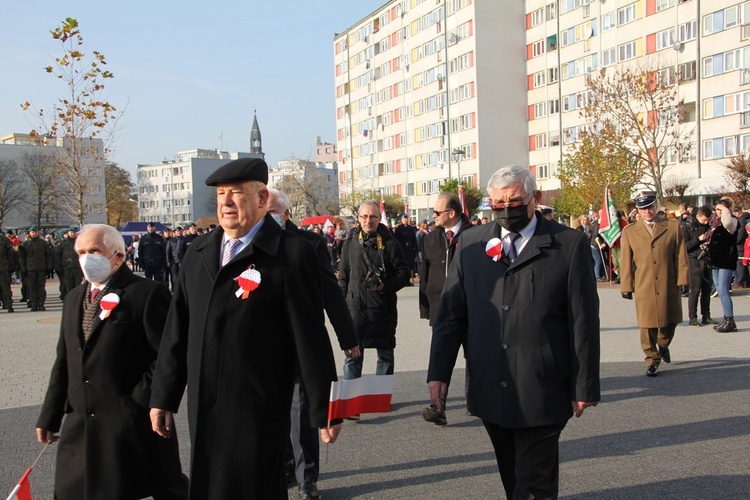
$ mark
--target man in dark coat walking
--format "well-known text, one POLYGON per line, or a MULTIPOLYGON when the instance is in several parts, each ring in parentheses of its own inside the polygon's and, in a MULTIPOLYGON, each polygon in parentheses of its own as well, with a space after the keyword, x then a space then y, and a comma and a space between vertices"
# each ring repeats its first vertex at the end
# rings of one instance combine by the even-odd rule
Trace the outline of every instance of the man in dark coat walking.
POLYGON ((355 379, 361 376, 364 348, 376 348, 378 355, 376 375, 389 375, 394 373, 394 351, 396 343, 397 309, 397 292, 409 282, 409 268, 400 245, 384 225, 379 223, 381 215, 379 203, 371 200, 361 203, 358 212, 360 230, 345 242, 340 262, 338 280, 344 295, 355 326, 363 353, 358 359, 346 359, 344 366, 344 379, 355 379))
MULTIPOLYGON (((410 275, 410 280, 414 279, 416 271, 417 255, 418 248, 417 247, 416 228, 410 224, 410 218, 405 212, 401 217, 400 224, 395 227, 393 231, 393 235, 400 244, 403 251, 406 262, 409 267, 410 275)), ((412 285, 413 281, 409 281, 407 285, 412 285)))
MULTIPOLYGON (((311 231, 300 230, 290 219, 288 196, 275 188, 269 188, 269 212, 284 230, 297 234, 310 243, 316 251, 319 260, 321 277, 321 289, 324 308, 338 339, 340 347, 346 358, 356 358, 360 355, 359 344, 347 306, 332 269, 326 239, 322 236, 311 231)), ((290 417, 290 441, 287 447, 285 461, 288 476, 293 475, 299 484, 298 493, 304 499, 320 497, 317 482, 319 478, 319 442, 317 430, 310 424, 307 395, 302 379, 297 375, 290 417)))
POLYGON ((544 218, 534 210, 542 197, 533 174, 528 167, 510 166, 495 171, 488 184, 491 205, 496 214, 496 224, 486 224, 462 234, 448 274, 433 330, 428 376, 430 396, 436 407, 442 408, 459 348, 464 343, 468 377, 467 406, 470 413, 482 419, 494 448, 500 473, 507 498, 557 498, 559 485, 559 436, 574 412, 577 417, 600 400, 599 361, 599 302, 588 239, 581 233, 544 218))
POLYGON ((319 263, 313 247, 298 235, 281 229, 267 212, 268 192, 265 185, 269 171, 263 159, 245 158, 227 163, 208 177, 205 184, 216 187, 220 228, 196 239, 182 262, 153 379, 151 422, 157 434, 168 437, 187 384, 189 426, 191 434, 190 498, 201 499, 248 498, 288 499, 282 458, 289 431, 289 417, 296 374, 299 372, 307 390, 311 424, 319 428, 323 442, 335 442, 341 422, 327 422, 330 384, 337 379, 332 350, 324 322, 319 263))
POLYGON ((87 282, 69 291, 64 302, 60 338, 47 393, 36 428, 37 440, 45 444, 57 441, 61 423, 65 419, 59 439, 55 480, 55 499, 137 499, 152 496, 158 500, 186 498, 188 482, 181 470, 176 434, 165 440, 152 433, 148 410, 151 377, 171 296, 165 286, 134 275, 125 264, 126 251, 123 239, 116 229, 102 224, 85 225, 76 241, 76 249, 82 260, 87 282))
MULTIPOLYGON (((447 273, 458 243, 458 235, 473 227, 467 216, 463 213, 460 199, 457 193, 440 193, 434 207, 433 218, 435 222, 435 228, 423 238, 423 256, 422 265, 420 270, 419 297, 420 318, 428 319, 430 327, 434 325, 447 273)), ((422 410, 422 415, 425 420, 440 425, 447 425, 447 420, 444 409, 439 409, 433 404, 422 410)))

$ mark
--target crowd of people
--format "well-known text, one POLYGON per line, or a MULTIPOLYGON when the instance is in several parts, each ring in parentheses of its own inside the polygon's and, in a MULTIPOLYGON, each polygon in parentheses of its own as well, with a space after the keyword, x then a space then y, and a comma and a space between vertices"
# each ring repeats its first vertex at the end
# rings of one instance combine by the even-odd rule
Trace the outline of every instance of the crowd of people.
POLYGON ((683 208, 673 219, 657 210, 655 196, 639 196, 630 215, 617 214, 622 236, 610 248, 599 234, 597 214, 582 214, 574 229, 554 221, 552 208, 544 206, 531 169, 515 166, 499 168, 487 185, 494 221, 467 216, 456 193, 439 194, 430 220, 415 224, 406 213, 392 229, 383 224, 380 204, 370 199, 361 203, 351 228, 343 221, 301 229, 291 221, 287 195, 268 186, 268 167, 262 159, 240 159, 228 163, 207 177, 206 184, 216 189, 218 226, 203 230, 193 225, 157 233, 155 223, 127 244, 117 229, 97 223, 67 230, 59 242, 47 242, 33 226, 22 244, 12 233, 2 236, 0 263, 3 306, 11 312, 10 274, 20 272, 32 310, 45 310, 44 281, 51 271, 60 276, 63 315, 57 353, 35 434, 42 444, 58 441, 55 498, 287 498, 287 484, 296 482, 300 498, 319 498, 319 443, 336 441, 343 421, 328 419, 329 387, 338 378, 325 321, 327 315, 344 358, 343 379, 361 378, 366 350, 376 353, 376 375, 394 374, 399 289, 418 284, 419 314, 432 329, 424 421, 447 426, 446 408, 453 369, 460 349, 466 359, 466 410, 483 423, 494 451, 507 498, 557 498, 559 474, 558 442, 568 420, 600 402, 598 281, 618 281, 624 299, 634 299, 648 376, 657 376, 660 363, 672 361, 669 347, 682 316, 682 295, 687 292, 689 325, 713 324, 718 332, 736 331, 730 285, 747 286, 746 249, 748 215, 723 197, 715 207, 683 208), (190 480, 181 470, 174 416, 186 394, 191 447, 190 480), (715 283, 725 318, 720 324, 711 319, 709 282, 715 283))

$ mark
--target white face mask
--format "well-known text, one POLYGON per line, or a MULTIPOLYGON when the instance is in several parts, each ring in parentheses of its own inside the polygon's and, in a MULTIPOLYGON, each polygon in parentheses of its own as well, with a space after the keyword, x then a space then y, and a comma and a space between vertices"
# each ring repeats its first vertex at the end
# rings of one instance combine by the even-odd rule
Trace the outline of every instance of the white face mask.
POLYGON ((110 262, 114 255, 109 259, 102 255, 98 254, 85 254, 79 257, 79 262, 86 280, 93 283, 103 283, 111 274, 110 262))

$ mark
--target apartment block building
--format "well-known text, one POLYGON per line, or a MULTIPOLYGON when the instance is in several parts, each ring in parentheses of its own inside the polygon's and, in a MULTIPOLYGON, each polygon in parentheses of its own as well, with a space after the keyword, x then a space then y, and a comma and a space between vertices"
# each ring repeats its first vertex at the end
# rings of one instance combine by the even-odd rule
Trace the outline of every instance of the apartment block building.
POLYGON ((464 183, 485 187, 489 177, 499 166, 512 163, 528 163, 526 64, 524 53, 524 2, 475 0, 392 0, 334 37, 335 94, 340 199, 344 200, 353 195, 376 198, 382 194, 396 194, 406 198, 411 217, 430 218, 441 182, 460 177, 464 183))
POLYGON ((525 7, 529 135, 529 163, 535 170, 544 190, 556 190, 560 185, 555 176, 562 157, 579 138, 576 130, 586 125, 578 113, 586 101, 586 79, 625 65, 651 69, 661 81, 674 82, 679 98, 684 101, 685 124, 692 132, 688 144, 674 145, 666 156, 669 168, 665 175, 691 179, 690 195, 695 203, 703 203, 727 188, 724 165, 735 155, 750 152, 750 89, 750 36, 750 3, 732 0, 526 0, 525 7))

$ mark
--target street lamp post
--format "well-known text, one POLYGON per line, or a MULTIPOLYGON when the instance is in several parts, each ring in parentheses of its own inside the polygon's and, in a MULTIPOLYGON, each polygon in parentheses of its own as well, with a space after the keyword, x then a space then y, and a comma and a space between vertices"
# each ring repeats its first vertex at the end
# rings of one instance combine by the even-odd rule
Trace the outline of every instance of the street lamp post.
POLYGON ((461 185, 460 164, 466 153, 463 149, 457 148, 452 151, 452 156, 457 165, 457 176, 458 184, 461 185))

